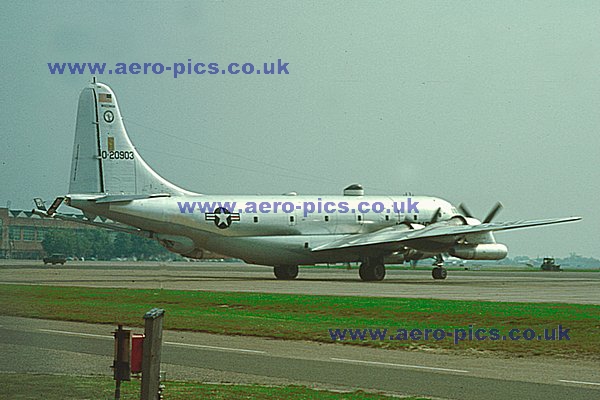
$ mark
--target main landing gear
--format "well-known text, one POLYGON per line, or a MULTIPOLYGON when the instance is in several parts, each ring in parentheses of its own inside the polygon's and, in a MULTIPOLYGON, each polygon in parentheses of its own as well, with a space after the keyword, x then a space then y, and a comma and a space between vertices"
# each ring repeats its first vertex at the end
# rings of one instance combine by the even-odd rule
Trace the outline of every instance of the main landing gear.
POLYGON ((384 279, 386 272, 384 263, 382 258, 366 258, 360 266, 359 270, 359 274, 360 278, 364 281, 380 281, 384 279))
POLYGON ((295 279, 298 275, 298 266, 296 265, 292 265, 290 266, 275 266, 274 269, 274 273, 275 277, 279 280, 291 280, 295 279))

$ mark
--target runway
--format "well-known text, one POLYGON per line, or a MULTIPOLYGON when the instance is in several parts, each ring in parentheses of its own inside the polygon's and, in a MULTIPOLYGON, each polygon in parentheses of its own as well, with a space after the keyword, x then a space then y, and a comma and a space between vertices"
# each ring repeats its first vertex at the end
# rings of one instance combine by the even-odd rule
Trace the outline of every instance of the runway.
MULTIPOLYGON (((600 373, 595 362, 574 360, 556 360, 539 357, 532 359, 506 359, 473 355, 450 355, 439 353, 392 351, 364 347, 202 334, 198 333, 165 331, 163 339, 162 368, 168 379, 187 379, 208 382, 256 383, 277 385, 296 384, 328 389, 350 390, 363 389, 395 394, 426 396, 451 399, 511 398, 517 395, 521 398, 546 400, 550 398, 591 399, 600 396, 600 373)), ((111 334, 115 327, 67 322, 39 320, 3 316, 0 322, 0 372, 16 372, 111 375, 113 340, 111 334)), ((142 328, 133 328, 134 332, 141 332, 142 328)))
POLYGON ((0 282, 15 284, 137 288, 158 288, 180 290, 231 291, 356 296, 455 299, 482 301, 541 302, 600 304, 600 272, 552 272, 532 271, 512 272, 482 269, 477 271, 450 270, 446 280, 433 280, 429 271, 409 270, 388 270, 385 280, 380 282, 361 282, 356 268, 351 270, 328 268, 301 268, 298 279, 291 281, 279 281, 274 278, 272 268, 248 265, 242 263, 210 262, 199 263, 191 262, 164 263, 156 262, 69 262, 63 266, 45 266, 39 261, 26 261, 2 260, 0 264, 0 282))

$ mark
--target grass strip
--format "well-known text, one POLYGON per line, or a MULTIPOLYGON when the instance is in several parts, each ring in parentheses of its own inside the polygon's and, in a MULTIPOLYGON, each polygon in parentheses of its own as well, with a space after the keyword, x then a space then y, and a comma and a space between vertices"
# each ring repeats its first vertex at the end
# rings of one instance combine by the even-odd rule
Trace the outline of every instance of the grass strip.
MULTIPOLYGON (((115 382, 109 377, 80 377, 56 375, 8 374, 0 374, 0 386, 2 390, 0 397, 13 400, 38 399, 52 400, 114 399, 115 382)), ((210 398, 215 399, 312 399, 317 398, 322 399, 377 400, 391 398, 380 394, 367 393, 360 391, 342 393, 312 389, 300 386, 274 386, 211 384, 193 382, 173 381, 165 381, 164 399, 175 400, 184 400, 210 398)), ((121 386, 121 400, 138 400, 140 395, 140 383, 137 379, 130 382, 123 382, 121 386)), ((413 397, 408 399, 417 399, 413 397)))
POLYGON ((542 355, 600 359, 600 306, 592 305, 540 303, 520 303, 398 298, 371 298, 347 296, 300 295, 253 293, 66 287, 10 285, 0 285, 0 314, 4 315, 118 325, 142 326, 144 313, 154 306, 166 309, 165 329, 196 331, 232 335, 245 335, 283 339, 304 340, 331 343, 329 329, 389 328, 388 337, 398 328, 415 329, 467 329, 471 325, 476 328, 498 328, 504 335, 514 328, 522 329, 531 328, 538 332, 561 325, 570 329, 570 340, 552 341, 527 340, 511 341, 463 341, 455 345, 452 340, 388 340, 344 341, 343 343, 398 349, 437 348, 456 350, 468 349, 497 351, 519 356, 542 355))

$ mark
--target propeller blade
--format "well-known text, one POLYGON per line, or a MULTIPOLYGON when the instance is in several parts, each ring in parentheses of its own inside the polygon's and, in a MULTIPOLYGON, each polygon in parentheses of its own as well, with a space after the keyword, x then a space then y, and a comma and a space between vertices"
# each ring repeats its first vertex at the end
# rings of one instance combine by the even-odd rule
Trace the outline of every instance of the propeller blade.
POLYGON ((483 221, 483 223, 488 223, 492 221, 497 214, 503 207, 503 205, 499 202, 497 202, 493 208, 488 214, 483 221))
POLYGON ((431 224, 435 223, 438 220, 441 209, 441 207, 439 207, 435 212, 433 215, 431 220, 430 223, 431 224))
POLYGON ((459 204, 458 208, 465 217, 474 218, 473 215, 468 209, 465 204, 461 203, 462 204, 459 204))

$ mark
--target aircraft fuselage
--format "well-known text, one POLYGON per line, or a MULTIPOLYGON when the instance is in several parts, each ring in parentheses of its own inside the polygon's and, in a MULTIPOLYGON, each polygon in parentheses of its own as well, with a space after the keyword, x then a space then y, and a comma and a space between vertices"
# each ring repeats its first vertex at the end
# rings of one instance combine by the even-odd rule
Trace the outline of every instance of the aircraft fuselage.
POLYGON ((373 232, 400 224, 414 224, 427 225, 438 211, 437 221, 447 220, 455 215, 455 208, 447 201, 434 197, 418 196, 228 196, 203 195, 199 196, 178 196, 160 197, 119 202, 99 203, 70 197, 69 204, 84 211, 87 215, 101 215, 111 219, 155 234, 158 239, 163 238, 181 246, 172 250, 193 256, 194 252, 203 249, 255 263, 267 265, 361 261, 361 251, 335 252, 312 252, 311 249, 347 235, 373 232), (218 206, 224 204, 233 209, 219 210, 218 206), (409 210, 409 203, 414 206, 409 210), (255 204, 255 212, 251 212, 255 204))

